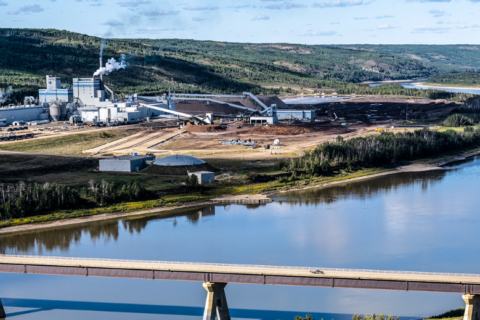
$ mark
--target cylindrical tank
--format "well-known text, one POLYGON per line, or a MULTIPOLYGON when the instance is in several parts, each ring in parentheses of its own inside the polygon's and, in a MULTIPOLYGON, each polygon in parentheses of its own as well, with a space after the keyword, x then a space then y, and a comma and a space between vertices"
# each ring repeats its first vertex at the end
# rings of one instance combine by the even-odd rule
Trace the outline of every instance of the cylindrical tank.
POLYGON ((55 122, 60 120, 61 114, 61 109, 56 103, 52 103, 49 108, 50 111, 50 115, 55 122))
POLYGON ((61 114, 60 116, 60 120, 64 120, 67 119, 67 110, 66 105, 62 103, 62 104, 59 105, 61 114))

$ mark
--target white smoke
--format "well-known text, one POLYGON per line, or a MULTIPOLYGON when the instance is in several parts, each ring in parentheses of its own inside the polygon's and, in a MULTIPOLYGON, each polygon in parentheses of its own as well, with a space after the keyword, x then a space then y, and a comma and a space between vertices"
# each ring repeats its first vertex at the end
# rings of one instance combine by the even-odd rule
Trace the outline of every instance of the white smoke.
POLYGON ((108 40, 103 39, 102 38, 100 45, 100 58, 103 58, 103 53, 105 45, 106 47, 107 41, 108 40))
POLYGON ((10 85, 5 92, 0 89, 0 104, 2 104, 6 102, 13 92, 13 89, 10 85))
POLYGON ((125 60, 126 58, 124 54, 123 53, 120 57, 119 61, 117 61, 113 58, 109 59, 106 64, 105 67, 99 68, 94 74, 94 76, 103 75, 107 75, 115 70, 124 69, 129 65, 125 60))

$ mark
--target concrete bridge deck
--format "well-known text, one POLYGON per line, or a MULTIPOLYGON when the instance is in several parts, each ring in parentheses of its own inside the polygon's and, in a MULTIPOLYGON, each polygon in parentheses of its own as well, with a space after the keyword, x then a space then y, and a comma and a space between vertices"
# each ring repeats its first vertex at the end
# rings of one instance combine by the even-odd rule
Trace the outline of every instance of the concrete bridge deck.
POLYGON ((134 278, 148 279, 235 283, 305 286, 334 287, 393 290, 465 293, 480 294, 480 274, 465 274, 395 271, 295 267, 227 264, 198 263, 107 259, 74 258, 37 256, 0 255, 0 272, 44 274, 107 277, 134 278))
MULTIPOLYGON (((480 320, 480 274, 466 274, 423 272, 391 271, 346 269, 271 266, 253 265, 147 261, 36 256, 8 255, 0 255, 0 273, 14 273, 126 278, 161 280, 196 281, 201 282, 207 291, 207 299, 203 320, 215 320, 217 315, 219 320, 230 320, 226 296, 224 290, 227 283, 297 286, 391 290, 461 293, 466 303, 466 308, 464 320, 480 320)), ((0 319, 6 315, 0 302, 0 319)))

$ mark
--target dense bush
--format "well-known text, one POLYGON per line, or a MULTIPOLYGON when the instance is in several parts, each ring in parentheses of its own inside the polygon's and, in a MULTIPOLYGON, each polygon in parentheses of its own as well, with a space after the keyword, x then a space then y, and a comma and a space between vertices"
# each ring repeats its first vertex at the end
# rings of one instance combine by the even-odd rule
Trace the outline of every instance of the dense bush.
POLYGON ((73 208, 79 203, 80 199, 78 192, 63 185, 54 183, 36 184, 25 184, 23 181, 16 184, 0 184, 0 200, 1 202, 0 219, 9 219, 35 215, 42 212, 58 209, 66 209, 73 208))
POLYGON ((471 118, 464 116, 460 114, 453 114, 449 116, 448 116, 446 120, 442 123, 443 126, 448 127, 461 127, 473 125, 473 121, 471 118))
POLYGON ((146 194, 146 190, 137 182, 129 182, 120 188, 115 182, 108 183, 107 181, 103 180, 99 183, 95 182, 94 180, 90 180, 88 189, 86 189, 86 196, 90 198, 97 204, 101 206, 111 203, 122 201, 130 201, 137 200, 143 198, 146 194))

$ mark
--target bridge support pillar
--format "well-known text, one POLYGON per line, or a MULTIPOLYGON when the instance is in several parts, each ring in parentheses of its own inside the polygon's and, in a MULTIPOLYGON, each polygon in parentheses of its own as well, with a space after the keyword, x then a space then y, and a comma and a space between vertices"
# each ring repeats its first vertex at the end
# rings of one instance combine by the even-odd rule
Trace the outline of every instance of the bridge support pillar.
POLYGON ((6 318, 6 314, 1 300, 0 298, 0 319, 2 319, 6 318))
POLYGON ((463 300, 466 302, 465 314, 464 315, 464 320, 479 320, 480 318, 480 295, 475 295, 467 294, 462 296, 463 300))
POLYGON ((205 308, 203 318, 203 320, 215 320, 218 314, 218 320, 231 320, 225 293, 224 289, 227 284, 225 283, 216 283, 206 282, 202 285, 207 291, 207 295, 205 308))

